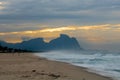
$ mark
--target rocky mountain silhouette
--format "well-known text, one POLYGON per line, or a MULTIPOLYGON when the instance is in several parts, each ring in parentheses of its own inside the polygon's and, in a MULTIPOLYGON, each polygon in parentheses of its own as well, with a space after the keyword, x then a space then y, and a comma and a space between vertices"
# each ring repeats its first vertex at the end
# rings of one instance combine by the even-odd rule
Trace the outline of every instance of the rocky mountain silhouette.
POLYGON ((34 51, 43 51, 58 50, 81 50, 82 49, 79 44, 77 40, 75 39, 77 38, 71 38, 67 35, 66 34, 62 34, 57 38, 52 40, 48 43, 44 42, 44 39, 42 38, 37 38, 26 41, 20 42, 22 43, 11 44, 13 43, 7 43, 3 41, 0 41, 0 44, 4 46, 10 47, 11 48, 22 49, 34 51))

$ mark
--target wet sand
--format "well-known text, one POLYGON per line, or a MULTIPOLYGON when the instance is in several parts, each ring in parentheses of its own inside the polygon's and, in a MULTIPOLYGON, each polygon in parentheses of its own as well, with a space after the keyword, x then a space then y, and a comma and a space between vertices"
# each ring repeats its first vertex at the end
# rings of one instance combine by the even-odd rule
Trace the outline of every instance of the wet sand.
POLYGON ((48 60, 44 58, 41 58, 30 53, 20 53, 22 54, 14 53, 16 54, 8 53, 0 53, 0 80, 112 80, 111 78, 102 76, 97 74, 86 71, 85 68, 73 66, 73 65, 61 62, 53 61, 48 60))

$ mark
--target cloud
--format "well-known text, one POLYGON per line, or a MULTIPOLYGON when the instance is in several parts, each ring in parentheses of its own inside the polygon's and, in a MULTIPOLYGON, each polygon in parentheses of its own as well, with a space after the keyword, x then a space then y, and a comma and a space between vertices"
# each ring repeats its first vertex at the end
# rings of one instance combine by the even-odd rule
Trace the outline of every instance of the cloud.
MULTIPOLYGON (((32 30, 17 31, 9 32, 0 32, 0 40, 3 40, 9 42, 16 43, 24 41, 22 40, 27 40, 35 38, 42 37, 48 42, 53 39, 59 36, 59 34, 63 33, 66 34, 70 35, 72 37, 76 37, 79 42, 80 42, 81 46, 85 47, 86 48, 92 48, 96 49, 97 48, 101 48, 106 49, 104 48, 105 46, 108 47, 106 46, 107 44, 109 48, 109 44, 113 43, 118 45, 120 40, 119 36, 120 30, 120 24, 104 24, 102 25, 88 25, 84 26, 74 25, 65 26, 53 27, 48 27, 50 26, 47 27, 46 25, 40 29, 32 30)), ((113 46, 111 47, 117 49, 119 47, 115 45, 113 46)))
POLYGON ((19 42, 30 38, 43 37, 49 40, 56 37, 61 33, 66 33, 77 37, 81 41, 86 44, 91 42, 89 41, 95 42, 100 45, 100 42, 104 42, 105 40, 109 42, 114 42, 119 43, 120 39, 119 37, 120 27, 119 20, 120 22, 120 15, 119 17, 120 11, 120 0, 0 0, 0 40, 3 40, 11 42, 19 42), (99 24, 103 24, 104 25, 99 25, 99 24), (43 25, 47 25, 48 26, 43 26, 43 25))
POLYGON ((1 31, 0 35, 5 35, 14 34, 12 35, 17 34, 34 34, 39 33, 52 32, 56 32, 69 31, 82 30, 120 30, 120 24, 105 24, 101 25, 96 25, 82 26, 67 26, 63 27, 65 26, 61 27, 63 26, 54 28, 49 28, 49 27, 38 30, 33 30, 25 31, 11 32, 4 32, 2 33, 1 31))
POLYGON ((63 27, 49 28, 49 27, 38 30, 32 30, 26 31, 12 32, 4 32, 2 33, 1 31, 0 35, 2 36, 9 35, 26 35, 33 34, 31 35, 42 33, 52 32, 50 33, 55 32, 71 31, 84 30, 104 30, 102 31, 109 30, 120 30, 120 24, 105 24, 103 25, 96 25, 82 26, 67 26, 63 27))
MULTIPOLYGON (((53 20, 60 19, 66 19, 66 21, 70 19, 73 20, 73 23, 77 20, 75 19, 77 19, 79 23, 77 24, 81 23, 90 22, 94 23, 99 22, 110 22, 114 23, 116 21, 118 22, 120 17, 119 16, 120 4, 119 6, 120 2, 119 0, 85 0, 5 0, 3 1, 9 3, 4 5, 5 8, 1 10, 0 11, 1 12, 0 16, 0 20, 12 20, 17 21, 15 20, 24 21, 31 21, 33 20, 40 21, 41 23, 42 19, 45 23, 48 19, 50 21, 52 18, 53 20), (76 20, 74 21, 73 19, 74 19, 76 20), (116 14, 118 15, 115 15, 116 14)), ((2 1, 4 0, 0 0, 2 1)))

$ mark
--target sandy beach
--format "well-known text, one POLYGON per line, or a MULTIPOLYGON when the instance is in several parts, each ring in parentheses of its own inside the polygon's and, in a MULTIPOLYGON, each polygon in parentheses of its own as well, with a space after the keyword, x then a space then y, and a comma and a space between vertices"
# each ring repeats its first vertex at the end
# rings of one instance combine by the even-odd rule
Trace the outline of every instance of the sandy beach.
POLYGON ((51 61, 44 58, 41 58, 30 53, 22 53, 19 55, 18 53, 14 54, 10 53, 1 53, 0 56, 0 80, 113 80, 110 78, 98 75, 97 74, 86 71, 85 68, 73 66, 73 65, 65 63, 55 61, 51 61))

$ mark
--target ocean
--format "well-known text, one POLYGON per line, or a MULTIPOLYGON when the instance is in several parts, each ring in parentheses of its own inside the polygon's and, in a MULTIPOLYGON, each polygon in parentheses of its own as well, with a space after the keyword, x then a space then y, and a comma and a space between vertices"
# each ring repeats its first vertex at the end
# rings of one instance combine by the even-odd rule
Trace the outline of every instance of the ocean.
POLYGON ((120 80, 120 53, 118 52, 114 52, 95 50, 86 50, 82 51, 55 51, 47 52, 39 53, 35 53, 35 55, 42 57, 44 57, 50 60, 60 61, 62 62, 66 62, 76 66, 84 67, 88 69, 88 71, 92 72, 105 76, 111 77, 115 79, 116 80, 120 80))

